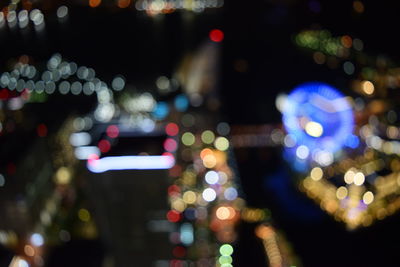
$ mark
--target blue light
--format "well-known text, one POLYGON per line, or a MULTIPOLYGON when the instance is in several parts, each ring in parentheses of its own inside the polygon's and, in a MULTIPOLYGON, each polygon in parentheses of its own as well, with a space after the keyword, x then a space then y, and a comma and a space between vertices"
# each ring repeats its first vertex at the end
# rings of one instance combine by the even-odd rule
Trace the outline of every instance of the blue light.
POLYGON ((189 106, 189 101, 187 97, 183 94, 177 95, 174 101, 175 108, 179 111, 183 112, 187 110, 189 106))
POLYGON ((308 170, 308 166, 304 160, 295 159, 294 164, 293 162, 293 167, 297 172, 304 173, 308 170))
POLYGON ((182 243, 187 246, 192 244, 194 240, 193 226, 189 223, 185 223, 181 225, 180 232, 180 238, 182 243))
POLYGON ((33 244, 33 245, 38 247, 43 245, 44 244, 44 240, 42 235, 38 233, 34 233, 31 237, 30 239, 32 244, 33 244))
POLYGON ((152 113, 155 118, 159 120, 161 120, 167 117, 169 113, 169 107, 167 103, 163 102, 158 102, 155 108, 152 113))
POLYGON ((309 167, 309 165, 307 161, 305 160, 301 160, 294 156, 295 154, 295 150, 291 149, 284 149, 283 152, 282 157, 283 155, 283 159, 290 163, 292 168, 296 171, 302 173, 306 173, 309 167))
POLYGON ((358 147, 360 142, 358 137, 354 135, 349 135, 346 141, 345 145, 349 147, 354 149, 358 147))
POLYGON ((224 196, 227 200, 232 201, 236 199, 238 197, 238 193, 236 189, 232 187, 227 188, 224 192, 224 196))
POLYGON ((196 209, 192 208, 187 208, 184 212, 185 217, 189 220, 195 220, 197 216, 197 212, 196 209))
MULTIPOLYGON (((288 133, 295 137, 297 141, 297 146, 304 145, 308 147, 312 153, 315 149, 322 150, 333 153, 341 149, 348 142, 348 138, 352 135, 354 124, 353 112, 350 104, 343 94, 336 89, 327 84, 314 82, 303 84, 297 87, 288 95, 283 112, 283 123, 288 133), (321 134, 314 136, 305 130, 308 123, 318 126, 318 130, 321 134)), ((350 143, 355 146, 354 140, 350 143)))

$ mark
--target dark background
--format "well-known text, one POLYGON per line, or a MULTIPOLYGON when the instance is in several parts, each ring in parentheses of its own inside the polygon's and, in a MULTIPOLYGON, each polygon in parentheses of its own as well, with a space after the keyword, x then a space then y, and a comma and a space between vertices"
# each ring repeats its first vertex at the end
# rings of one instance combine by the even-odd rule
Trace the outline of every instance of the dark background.
MULTIPOLYGON (((226 1, 224 23, 226 38, 223 45, 223 83, 221 96, 225 113, 232 124, 248 124, 279 123, 281 119, 280 114, 275 107, 275 97, 280 92, 288 92, 298 84, 309 81, 322 81, 333 85, 346 93, 350 93, 350 79, 358 76, 347 76, 340 67, 334 71, 325 65, 318 65, 313 62, 312 55, 294 46, 293 36, 302 30, 312 28, 329 30, 334 37, 347 34, 364 42, 364 53, 372 57, 386 56, 399 63, 398 49, 400 42, 396 35, 396 28, 400 25, 396 16, 400 9, 399 2, 390 2, 364 1, 365 12, 361 14, 354 12, 352 1, 226 1), (249 71, 243 72, 236 71, 234 65, 236 60, 246 60, 249 71), (320 13, 311 12, 310 5, 319 4, 320 13)), ((335 221, 295 188, 288 163, 281 160, 281 149, 252 148, 235 150, 243 189, 249 206, 269 207, 277 226, 282 230, 305 267, 335 267, 359 267, 400 266, 396 253, 399 249, 400 234, 397 228, 400 222, 400 215, 394 215, 367 228, 351 231, 347 230, 344 225, 335 221)), ((262 249, 260 243, 251 236, 253 229, 251 225, 243 225, 241 229, 242 233, 239 240, 237 259, 239 266, 265 266, 263 259, 257 256, 262 249), (250 265, 246 260, 251 257, 258 262, 250 265)))
POLYGON ((311 53, 306 53, 294 45, 293 36, 302 30, 311 28, 329 30, 333 36, 349 35, 361 39, 364 43, 364 52, 370 56, 375 57, 379 55, 389 56, 394 61, 399 61, 398 49, 400 42, 396 35, 396 28, 399 24, 396 15, 400 8, 399 3, 394 1, 388 2, 363 1, 365 9, 363 14, 356 13, 353 8, 353 1, 273 1, 259 0, 248 3, 241 1, 226 1, 224 19, 224 25, 226 36, 223 46, 224 61, 223 90, 223 96, 231 122, 239 123, 259 123, 280 122, 280 116, 275 109, 275 97, 278 92, 287 92, 300 83, 308 81, 321 81, 329 83, 346 92, 349 85, 350 77, 343 73, 342 69, 332 70, 323 65, 318 65, 313 62, 311 53), (248 64, 248 71, 244 73, 238 73, 234 68, 234 61, 243 58, 248 64), (318 5, 321 12, 317 13, 310 10, 311 5, 318 5))
MULTIPOLYGON (((213 28, 221 28, 226 35, 221 47, 221 59, 220 95, 222 106, 222 116, 232 124, 249 124, 280 123, 281 117, 275 106, 275 97, 280 92, 288 92, 299 83, 318 80, 329 83, 347 93, 350 79, 341 69, 333 70, 313 62, 311 54, 294 46, 293 35, 304 29, 312 27, 329 29, 334 36, 348 34, 364 41, 364 52, 372 56, 386 55, 395 61, 399 61, 398 14, 400 10, 400 3, 396 1, 363 1, 366 11, 360 15, 353 10, 353 1, 277 1, 253 0, 249 1, 227 0, 222 10, 208 12, 188 19, 184 13, 175 13, 159 19, 153 19, 132 10, 112 11, 99 8, 95 10, 84 7, 70 8, 70 18, 63 26, 56 22, 55 12, 49 14, 45 35, 39 38, 32 31, 25 36, 4 28, 0 34, 0 70, 7 70, 7 61, 22 54, 29 54, 38 62, 48 59, 53 53, 58 52, 68 59, 95 69, 99 77, 109 83, 115 74, 123 74, 129 83, 154 87, 154 79, 161 75, 171 76, 185 53, 192 51, 208 38, 208 32, 213 28), (234 66, 239 59, 247 64, 247 72, 238 72, 234 66), (310 11, 310 5, 319 5, 320 13, 310 11)), ((397 254, 400 248, 399 215, 394 215, 366 229, 350 231, 327 215, 296 189, 291 180, 292 175, 287 166, 281 159, 281 149, 258 149, 235 151, 244 193, 249 205, 270 208, 276 225, 283 231, 305 267, 361 267, 400 266, 397 254)), ((234 261, 236 266, 266 266, 261 245, 254 237, 252 225, 242 225, 234 261)), ((87 99, 77 103, 75 98, 60 101, 55 94, 53 105, 36 107, 33 111, 41 121, 61 121, 71 112, 88 112, 94 99, 87 99)), ((60 252, 55 252, 54 257, 69 257, 60 252)), ((78 251, 81 245, 72 245, 71 251, 78 251)))

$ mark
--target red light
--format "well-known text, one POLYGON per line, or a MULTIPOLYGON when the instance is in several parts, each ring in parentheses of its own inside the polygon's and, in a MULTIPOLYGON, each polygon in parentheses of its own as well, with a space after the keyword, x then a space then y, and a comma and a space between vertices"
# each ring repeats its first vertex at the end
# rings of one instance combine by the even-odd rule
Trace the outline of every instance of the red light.
POLYGON ((168 267, 184 267, 184 261, 180 260, 179 260, 174 259, 170 261, 170 266, 168 267))
POLYGON ((164 142, 164 149, 167 151, 171 152, 175 152, 177 148, 177 143, 174 139, 170 138, 167 138, 164 142))
POLYGON ((4 89, 0 90, 0 99, 8 99, 10 97, 9 94, 9 93, 7 89, 4 89))
POLYGON ((180 192, 180 188, 176 185, 172 185, 168 187, 168 194, 171 196, 177 194, 181 193, 180 192))
POLYGON ((173 222, 178 222, 181 218, 181 217, 180 213, 174 210, 170 210, 169 212, 168 210, 167 216, 166 216, 168 220, 168 221, 173 222))
POLYGON ((90 165, 95 164, 95 162, 99 159, 98 155, 94 154, 92 154, 88 156, 88 164, 90 165))
POLYGON ((119 133, 119 129, 118 126, 114 125, 109 125, 111 126, 108 126, 106 130, 106 134, 111 138, 115 138, 118 137, 119 133))
POLYGON ((184 257, 186 253, 186 249, 185 248, 181 246, 178 246, 174 248, 172 254, 173 252, 173 256, 177 258, 182 258, 184 257))
POLYGON ((173 157, 173 154, 169 152, 165 152, 161 154, 163 155, 161 156, 166 156, 173 157))
POLYGON ((37 132, 38 136, 43 137, 47 136, 48 130, 47 131, 47 126, 44 124, 39 124, 37 127, 37 132))
POLYGON ((179 128, 177 124, 173 123, 168 123, 165 128, 165 130, 167 134, 167 135, 172 136, 176 136, 179 132, 179 128))
POLYGON ((24 89, 21 94, 21 98, 25 100, 29 100, 30 96, 30 93, 28 89, 24 89))
POLYGON ((101 152, 104 153, 108 152, 110 150, 111 146, 110 142, 107 140, 101 140, 100 142, 99 140, 98 146, 101 152))
POLYGON ((211 41, 215 42, 219 42, 223 41, 224 37, 224 33, 220 30, 218 29, 214 29, 212 30, 211 30, 209 34, 209 39, 210 37, 211 41))

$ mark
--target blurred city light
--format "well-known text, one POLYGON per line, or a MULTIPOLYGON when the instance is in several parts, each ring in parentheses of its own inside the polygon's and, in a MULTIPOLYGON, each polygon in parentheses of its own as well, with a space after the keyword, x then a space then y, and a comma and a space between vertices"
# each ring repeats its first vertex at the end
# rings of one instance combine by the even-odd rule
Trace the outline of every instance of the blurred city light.
POLYGON ((90 171, 97 173, 104 172, 112 170, 129 170, 140 169, 144 170, 149 169, 167 169, 171 168, 174 164, 174 160, 173 156, 116 156, 114 157, 106 157, 98 159, 90 160, 89 158, 87 166, 90 171))

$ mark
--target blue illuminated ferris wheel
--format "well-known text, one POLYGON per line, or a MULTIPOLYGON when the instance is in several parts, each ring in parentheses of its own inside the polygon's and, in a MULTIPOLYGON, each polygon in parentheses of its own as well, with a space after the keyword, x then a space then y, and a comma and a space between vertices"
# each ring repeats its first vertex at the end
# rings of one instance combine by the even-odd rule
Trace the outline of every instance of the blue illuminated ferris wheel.
POLYGON ((336 152, 344 146, 352 135, 354 126, 354 118, 351 105, 345 96, 336 89, 327 84, 314 82, 303 84, 297 87, 288 95, 283 112, 283 124, 288 133, 295 141, 297 146, 304 145, 311 151, 317 149, 332 153, 336 152))

